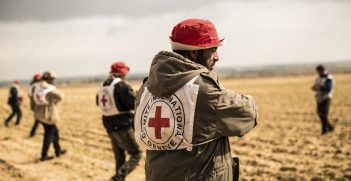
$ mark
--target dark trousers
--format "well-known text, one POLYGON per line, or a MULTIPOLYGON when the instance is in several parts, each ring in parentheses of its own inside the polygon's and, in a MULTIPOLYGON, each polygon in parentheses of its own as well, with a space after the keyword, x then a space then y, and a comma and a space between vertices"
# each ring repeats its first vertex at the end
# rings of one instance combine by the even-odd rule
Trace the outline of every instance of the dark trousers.
POLYGON ((113 178, 113 180, 124 180, 124 179, 129 173, 135 169, 139 162, 141 158, 141 152, 138 145, 137 144, 134 137, 134 134, 131 127, 128 128, 120 131, 116 131, 109 133, 108 134, 110 138, 112 146, 112 149, 114 153, 116 174, 113 178), (130 159, 126 162, 126 152, 130 155, 130 159))
POLYGON ((44 123, 42 123, 42 124, 44 128, 44 134, 42 151, 41 155, 43 159, 44 158, 47 157, 47 153, 49 149, 49 147, 51 143, 52 142, 54 146, 56 156, 58 156, 60 154, 61 148, 59 144, 59 135, 58 130, 56 126, 57 125, 51 125, 44 123))
POLYGON ((30 132, 30 136, 34 136, 36 132, 38 125, 39 127, 39 122, 40 121, 36 120, 35 121, 30 132))
POLYGON ((7 126, 8 124, 15 115, 17 115, 16 124, 17 125, 19 125, 22 115, 22 112, 19 105, 10 105, 12 109, 12 113, 9 116, 5 121, 5 125, 7 126))
POLYGON ((325 101, 319 102, 317 104, 317 112, 321 122, 322 128, 322 133, 325 133, 333 130, 333 126, 329 123, 328 117, 329 109, 331 101, 331 99, 327 98, 329 99, 323 100, 325 101))

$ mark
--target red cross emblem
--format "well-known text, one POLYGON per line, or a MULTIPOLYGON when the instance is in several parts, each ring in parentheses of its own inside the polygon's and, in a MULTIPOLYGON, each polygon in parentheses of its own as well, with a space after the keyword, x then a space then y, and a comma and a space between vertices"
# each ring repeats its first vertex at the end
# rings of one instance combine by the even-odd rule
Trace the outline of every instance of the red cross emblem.
POLYGON ((170 127, 169 122, 169 118, 161 118, 162 106, 156 106, 155 118, 149 118, 148 127, 154 127, 155 129, 155 135, 156 139, 162 139, 161 132, 162 127, 170 127))
POLYGON ((105 98, 105 95, 103 95, 101 101, 102 102, 104 107, 107 105, 105 104, 109 101, 105 98))

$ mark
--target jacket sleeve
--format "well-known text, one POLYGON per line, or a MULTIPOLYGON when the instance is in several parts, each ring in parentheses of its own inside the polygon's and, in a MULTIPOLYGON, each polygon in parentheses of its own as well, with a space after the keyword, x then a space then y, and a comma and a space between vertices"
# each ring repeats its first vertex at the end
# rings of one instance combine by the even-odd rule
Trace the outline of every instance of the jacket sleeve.
POLYGON ((329 93, 332 89, 332 79, 328 79, 330 78, 326 79, 325 86, 321 87, 320 86, 320 90, 326 93, 329 93))
POLYGON ((256 126, 258 117, 258 113, 257 109, 256 104, 252 96, 246 95, 241 95, 234 92, 226 89, 222 89, 217 101, 217 103, 215 107, 215 111, 217 115, 217 129, 219 134, 225 136, 242 136, 247 133, 256 126))
POLYGON ((18 96, 18 91, 15 87, 11 87, 10 90, 10 94, 12 98, 13 96, 13 99, 17 100, 18 96))
POLYGON ((129 85, 123 81, 121 81, 115 85, 114 95, 115 101, 117 108, 121 111, 125 111, 134 110, 135 102, 135 95, 133 90, 130 85, 129 85))
POLYGON ((57 104, 58 102, 62 101, 64 97, 63 93, 57 90, 55 90, 47 94, 47 100, 51 103, 57 104))
POLYGON ((8 98, 8 104, 13 105, 18 105, 18 100, 19 102, 18 97, 18 91, 15 87, 11 87, 9 92, 10 94, 10 96, 8 98))

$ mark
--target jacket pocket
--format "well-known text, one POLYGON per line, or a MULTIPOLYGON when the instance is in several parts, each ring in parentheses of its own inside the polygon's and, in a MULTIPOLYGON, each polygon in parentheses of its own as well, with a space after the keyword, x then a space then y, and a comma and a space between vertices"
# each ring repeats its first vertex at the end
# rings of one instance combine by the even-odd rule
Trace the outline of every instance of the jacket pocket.
POLYGON ((206 178, 203 179, 206 181, 219 181, 228 180, 228 173, 226 173, 226 170, 229 170, 225 168, 227 167, 223 167, 213 170, 206 175, 206 178))

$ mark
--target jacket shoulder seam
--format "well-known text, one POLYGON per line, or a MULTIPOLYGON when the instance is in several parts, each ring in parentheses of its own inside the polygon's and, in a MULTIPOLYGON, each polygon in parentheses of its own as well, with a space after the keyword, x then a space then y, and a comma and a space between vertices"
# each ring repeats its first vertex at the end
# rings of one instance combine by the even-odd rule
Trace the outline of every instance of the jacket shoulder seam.
POLYGON ((201 76, 206 79, 211 81, 218 89, 221 89, 220 85, 216 82, 218 81, 216 81, 211 77, 205 73, 200 73, 201 76))

